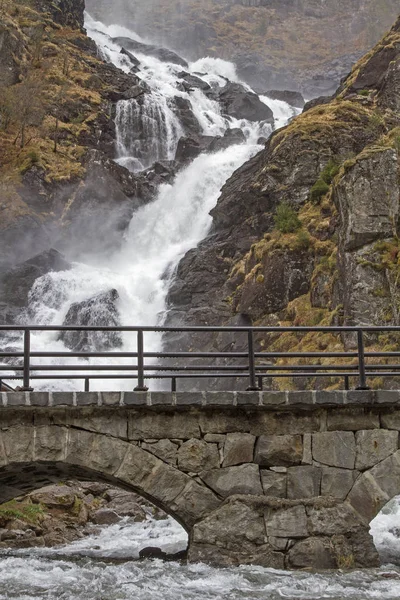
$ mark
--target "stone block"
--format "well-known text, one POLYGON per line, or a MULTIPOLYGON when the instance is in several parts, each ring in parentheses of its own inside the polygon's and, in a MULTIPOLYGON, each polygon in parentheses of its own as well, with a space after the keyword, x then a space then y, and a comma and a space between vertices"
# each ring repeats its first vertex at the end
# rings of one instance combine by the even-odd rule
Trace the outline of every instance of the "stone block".
POLYGON ((303 538, 308 536, 307 519, 305 508, 302 504, 294 507, 279 509, 271 513, 266 513, 265 520, 266 529, 268 537, 289 538, 303 538))
POLYGON ((224 504, 212 514, 208 516, 201 522, 196 524, 193 530, 193 543, 216 544, 239 549, 246 541, 262 545, 265 540, 265 529, 264 520, 257 510, 244 502, 235 501, 224 504))
POLYGON ((188 478, 189 480, 184 489, 169 505, 170 510, 179 516, 188 531, 198 520, 206 517, 211 514, 218 508, 221 502, 211 490, 188 478))
POLYGON ((313 463, 312 452, 312 434, 304 434, 303 437, 303 451, 302 464, 308 465, 312 465, 313 463))
POLYGON ((326 537, 310 537, 296 543, 290 550, 288 554, 288 567, 296 569, 310 568, 318 570, 331 569, 337 568, 337 563, 334 556, 330 542, 330 539, 326 537))
POLYGON ((254 435, 258 436, 263 435, 301 435, 305 433, 311 433, 321 431, 321 419, 325 417, 325 411, 321 410, 303 411, 294 411, 278 410, 276 411, 265 411, 258 413, 255 417, 250 420, 250 427, 248 431, 254 435))
POLYGON ((363 524, 359 515, 349 503, 345 502, 332 507, 322 508, 311 507, 306 509, 308 517, 308 528, 310 535, 325 535, 329 536, 337 534, 348 534, 357 531, 363 524))
POLYGON ((271 471, 262 469, 260 470, 261 482, 263 489, 264 495, 269 496, 281 498, 287 498, 287 475, 283 473, 278 473, 271 471))
POLYGON ((31 463, 34 459, 34 438, 35 432, 33 426, 16 426, 3 431, 2 432, 3 447, 8 461, 17 463, 22 462, 31 463))
POLYGON ((363 471, 375 465, 385 459, 398 450, 399 435, 398 431, 391 431, 383 429, 378 430, 364 430, 356 432, 356 459, 355 468, 363 471))
POLYGON ((257 465, 252 464, 244 465, 210 470, 200 473, 200 477, 206 484, 210 488, 217 494, 224 498, 230 496, 239 494, 262 495, 263 491, 261 485, 259 469, 257 465))
POLYGON ((29 394, 29 401, 31 406, 40 406, 44 407, 49 405, 50 394, 47 392, 32 392, 30 393, 29 394))
POLYGON ((235 402, 235 392, 225 392, 222 391, 218 392, 205 392, 205 406, 234 406, 235 402))
POLYGON ((301 463, 303 455, 303 448, 302 437, 299 435, 283 435, 279 436, 261 435, 257 441, 255 451, 255 462, 261 466, 293 466, 301 463))
POLYGON ((72 392, 52 392, 51 396, 52 398, 52 402, 53 406, 72 406, 74 402, 74 393, 72 392))
POLYGON ((249 416, 246 410, 238 407, 233 411, 220 410, 216 409, 212 411, 208 411, 202 410, 196 417, 196 422, 202 432, 206 432, 211 434, 225 434, 235 432, 250 432, 250 422, 258 421, 258 415, 253 415, 249 416))
POLYGON ((204 440, 192 439, 181 445, 177 453, 178 468, 184 472, 198 473, 201 471, 211 469, 218 468, 220 464, 219 454, 217 445, 205 442, 204 440))
POLYGON ((329 496, 344 500, 350 491, 360 473, 356 471, 331 467, 322 467, 321 494, 323 496, 329 496))
POLYGON ((223 467, 234 466, 246 463, 253 463, 254 454, 255 436, 245 433, 229 433, 226 437, 223 454, 224 457, 222 465, 223 467))
POLYGON ((148 392, 148 401, 150 406, 172 406, 174 403, 175 395, 169 392, 148 392))
POLYGON ((122 393, 118 392, 101 392, 100 397, 100 401, 102 405, 107 406, 119 406, 121 402, 122 398, 122 393))
POLYGON ((314 404, 314 396, 312 391, 289 391, 287 394, 287 401, 288 405, 295 406, 311 405, 314 404))
POLYGON ((393 454, 375 466, 371 468, 369 472, 374 479, 376 483, 388 496, 390 498, 399 494, 400 492, 400 449, 393 454))
POLYGON ((224 443, 226 439, 226 435, 222 434, 218 434, 206 433, 204 437, 204 441, 214 443, 222 444, 224 443))
POLYGON ((236 395, 236 402, 238 406, 257 406, 261 404, 260 392, 245 392, 239 391, 236 395))
POLYGON ((65 455, 64 462, 106 475, 114 475, 120 466, 130 446, 128 443, 110 436, 88 432, 80 430, 70 429, 65 446, 65 455))
POLYGON ((381 423, 381 427, 387 429, 400 431, 400 410, 392 410, 386 413, 381 413, 380 418, 381 423))
POLYGON ((365 405, 363 406, 371 405, 375 403, 375 392, 371 390, 350 390, 346 392, 346 398, 345 400, 346 404, 355 405, 365 405))
POLYGON ((148 438, 163 439, 183 439, 200 438, 199 416, 193 412, 188 413, 184 412, 168 411, 156 412, 139 410, 137 411, 131 410, 128 415, 128 421, 129 425, 128 432, 129 439, 134 440, 140 440, 148 438))
POLYGON ((317 467, 305 465, 294 467, 289 467, 287 474, 287 498, 292 499, 312 498, 320 496, 321 478, 321 469, 317 467))
POLYGON ((66 427, 52 426, 36 427, 36 430, 34 444, 34 458, 36 461, 49 462, 62 462, 64 458, 67 446, 68 430, 66 427))
POLYGON ((328 409, 327 424, 327 431, 354 431, 366 429, 379 429, 380 425, 379 415, 371 410, 360 407, 351 408, 345 407, 341 409, 328 409))
POLYGON ((375 403, 382 405, 400 405, 400 390, 375 390, 375 403))
MULTIPOLYGON (((358 478, 348 496, 347 500, 364 520, 365 524, 369 524, 372 519, 378 514, 381 509, 389 500, 393 496, 390 496, 381 489, 369 471, 367 471, 358 478)), ((390 477, 389 472, 386 477, 390 477)))
POLYGON ((25 392, 8 392, 7 395, 7 406, 26 406, 27 404, 28 398, 28 394, 25 392))
POLYGON ((346 392, 337 390, 338 391, 321 391, 317 391, 315 395, 316 399, 316 405, 333 406, 339 406, 344 405, 346 396, 346 392))
POLYGON ((354 469, 356 454, 355 438, 353 433, 348 431, 335 431, 333 432, 324 432, 313 434, 312 443, 312 451, 314 461, 329 466, 350 469, 354 469))
POLYGON ((77 406, 94 405, 98 405, 99 403, 99 393, 97 392, 77 392, 76 395, 77 406))
POLYGON ((137 405, 139 406, 143 406, 148 404, 148 392, 124 392, 123 397, 123 404, 129 406, 133 406, 137 405))
POLYGON ((176 465, 177 459, 177 454, 178 446, 167 439, 164 439, 152 444, 148 443, 142 443, 141 448, 146 451, 150 452, 165 462, 170 463, 168 464, 176 465))
POLYGON ((176 400, 176 406, 201 406, 205 400, 203 392, 179 392, 175 394, 176 400))
POLYGON ((268 391, 260 392, 260 397, 262 406, 272 407, 276 406, 280 407, 286 404, 287 398, 286 392, 268 391))

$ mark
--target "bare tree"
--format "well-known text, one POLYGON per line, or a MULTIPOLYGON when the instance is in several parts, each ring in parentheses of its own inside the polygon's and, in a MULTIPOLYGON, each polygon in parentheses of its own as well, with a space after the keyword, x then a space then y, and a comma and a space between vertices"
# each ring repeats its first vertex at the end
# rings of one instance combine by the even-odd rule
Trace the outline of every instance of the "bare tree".
POLYGON ((13 119, 19 126, 18 133, 14 141, 15 145, 19 141, 21 149, 26 145, 26 131, 28 126, 38 126, 42 122, 45 112, 43 96, 44 86, 43 82, 36 76, 30 72, 25 79, 19 84, 13 86, 13 98, 14 102, 13 111, 13 119))

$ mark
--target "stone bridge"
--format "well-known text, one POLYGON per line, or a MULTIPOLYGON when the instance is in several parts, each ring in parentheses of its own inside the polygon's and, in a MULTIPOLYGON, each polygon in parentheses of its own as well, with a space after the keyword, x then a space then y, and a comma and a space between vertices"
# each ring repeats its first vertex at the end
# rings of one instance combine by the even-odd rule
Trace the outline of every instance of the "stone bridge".
POLYGON ((336 568, 377 566, 379 559, 369 533, 369 522, 392 497, 400 493, 400 391, 350 391, 346 392, 274 392, 124 393, 2 392, 0 411, 0 501, 5 501, 52 482, 73 478, 104 481, 141 494, 178 520, 189 533, 189 560, 224 565, 252 563, 274 568, 336 568))

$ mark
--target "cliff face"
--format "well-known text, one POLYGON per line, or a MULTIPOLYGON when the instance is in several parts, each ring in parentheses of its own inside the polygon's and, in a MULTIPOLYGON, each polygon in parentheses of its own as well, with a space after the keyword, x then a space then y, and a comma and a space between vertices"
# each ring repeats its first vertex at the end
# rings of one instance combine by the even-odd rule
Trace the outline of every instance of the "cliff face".
POLYGON ((36 0, 16 3, 10 0, 3 0, 0 5, 0 188, 1 207, 0 234, 0 265, 21 261, 48 248, 57 241, 59 246, 68 245, 79 251, 106 251, 119 241, 119 230, 125 226, 142 195, 143 182, 109 159, 114 156, 114 126, 115 104, 118 99, 134 97, 143 93, 136 75, 127 75, 98 58, 96 46, 83 31, 84 0, 36 0), (108 218, 111 205, 113 218, 108 218))
POLYGON ((330 3, 323 0, 210 0, 152 0, 148 2, 120 0, 87 0, 87 6, 90 13, 113 22, 118 19, 125 25, 129 24, 142 34, 147 35, 193 59, 208 55, 233 60, 237 65, 240 76, 257 88, 296 87, 310 97, 334 92, 342 76, 346 75, 356 60, 377 42, 392 24, 398 13, 398 0, 336 0, 330 3))
MULTIPOLYGON (((212 234, 181 261, 170 296, 171 308, 170 322, 215 324, 228 323, 249 323, 269 325, 309 325, 350 324, 399 325, 400 275, 400 250, 398 233, 400 205, 399 162, 400 149, 400 18, 388 35, 358 63, 331 101, 306 107, 305 112, 271 137, 263 151, 237 171, 226 184, 213 214, 212 234)), ((277 339, 259 340, 261 349, 266 343, 269 349, 314 349, 337 348, 352 342, 328 336, 309 335, 301 339, 286 333, 277 339)), ((198 338, 192 344, 202 347, 222 347, 226 341, 198 338)), ((395 342, 388 336, 383 341, 388 344, 395 342)))

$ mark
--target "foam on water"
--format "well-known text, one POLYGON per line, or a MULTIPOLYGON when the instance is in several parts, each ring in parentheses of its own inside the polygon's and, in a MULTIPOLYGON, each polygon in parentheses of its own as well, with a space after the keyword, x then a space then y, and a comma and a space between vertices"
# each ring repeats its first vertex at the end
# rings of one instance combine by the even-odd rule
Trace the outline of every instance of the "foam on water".
POLYGON ((181 564, 154 560, 132 561, 137 556, 139 548, 150 545, 160 547, 169 552, 174 552, 186 546, 187 534, 170 518, 164 521, 148 520, 145 524, 124 522, 107 527, 100 533, 62 548, 12 551, 12 556, 3 550, 0 574, 0 600, 57 600, 166 600, 280 600, 284 598, 292 600, 397 600, 400 596, 400 572, 396 567, 343 573, 338 572, 324 573, 287 572, 254 566, 247 566, 218 569, 202 564, 181 564), (116 558, 123 561, 115 565, 116 558))

